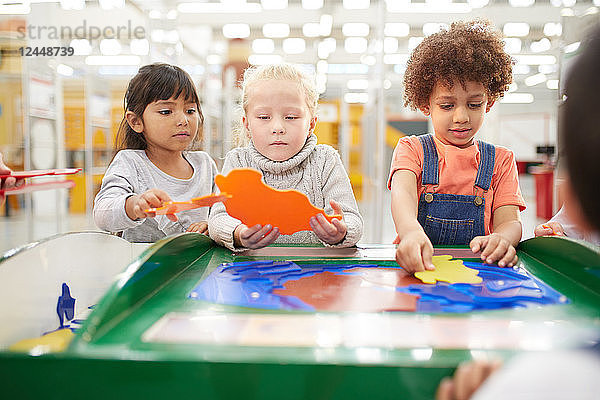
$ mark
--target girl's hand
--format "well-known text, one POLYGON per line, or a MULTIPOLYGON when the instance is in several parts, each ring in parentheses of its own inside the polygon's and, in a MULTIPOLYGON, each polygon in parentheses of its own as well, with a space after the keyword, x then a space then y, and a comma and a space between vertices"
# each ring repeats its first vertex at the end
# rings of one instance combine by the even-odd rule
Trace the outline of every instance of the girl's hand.
POLYGON ((263 226, 258 224, 248 228, 246 225, 242 224, 237 226, 234 232, 234 247, 243 247, 253 249, 261 248, 272 244, 279 236, 279 228, 274 228, 269 224, 263 226))
POLYGON ((202 234, 206 234, 208 230, 208 223, 205 221, 200 221, 202 222, 197 222, 193 223, 188 227, 187 232, 196 232, 202 234))
MULTIPOLYGON (((336 218, 330 223, 323 214, 318 214, 315 216, 311 217, 309 223, 312 229, 319 238, 326 243, 333 245, 337 244, 343 241, 347 232, 347 226, 344 221, 336 218)), ((344 215, 340 205, 331 199, 330 203, 333 209, 333 213, 336 215, 344 215)))
POLYGON ((561 236, 565 236, 564 229, 560 223, 553 221, 551 221, 544 224, 540 224, 535 228, 534 233, 535 237, 542 236, 548 236, 552 235, 561 236))
POLYGON ((481 258, 486 263, 490 264, 496 262, 498 259, 498 266, 503 267, 512 267, 517 263, 518 259, 514 246, 503 236, 497 233, 493 233, 486 236, 476 236, 470 243, 470 248, 475 253, 481 250, 481 258))
POLYGON ((404 269, 410 273, 418 272, 426 270, 435 270, 433 263, 432 265, 433 246, 427 236, 421 228, 410 231, 400 240, 396 250, 396 262, 404 269))
MULTIPOLYGON (((24 184, 25 180, 23 179, 17 179, 14 177, 10 177, 0 180, 0 189, 3 190, 21 186, 24 184)), ((0 153, 0 174, 8 174, 12 172, 10 168, 9 168, 4 164, 2 159, 2 155, 0 153)), ((3 191, 0 195, 0 206, 4 204, 5 198, 5 194, 3 191)))
MULTIPOLYGON (((144 210, 151 208, 161 207, 165 201, 172 201, 167 193, 158 189, 150 189, 142 194, 131 196, 127 199, 125 206, 126 213, 130 219, 134 220, 146 218, 152 218, 157 215, 153 212, 146 213, 144 210)), ((172 221, 177 221, 177 217, 173 214, 171 214, 166 216, 172 221)))

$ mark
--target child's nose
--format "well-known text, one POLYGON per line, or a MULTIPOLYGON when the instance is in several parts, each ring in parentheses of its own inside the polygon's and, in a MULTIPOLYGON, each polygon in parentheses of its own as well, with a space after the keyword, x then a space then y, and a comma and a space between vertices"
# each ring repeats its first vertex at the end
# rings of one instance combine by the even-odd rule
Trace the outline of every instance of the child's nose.
POLYGON ((469 118, 468 112, 467 111, 465 107, 457 107, 453 115, 453 122, 457 123, 461 123, 468 122, 469 118))
POLYGON ((285 132, 282 121, 280 119, 276 118, 273 121, 272 129, 272 133, 277 134, 282 134, 285 132))
POLYGON ((187 125, 189 121, 189 115, 185 112, 180 112, 178 113, 178 117, 177 124, 180 125, 187 125))

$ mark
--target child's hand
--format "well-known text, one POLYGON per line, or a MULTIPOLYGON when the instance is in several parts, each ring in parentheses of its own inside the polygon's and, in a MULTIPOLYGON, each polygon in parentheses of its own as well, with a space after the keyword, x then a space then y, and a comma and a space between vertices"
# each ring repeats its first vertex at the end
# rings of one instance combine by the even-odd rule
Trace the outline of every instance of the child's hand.
MULTIPOLYGON (((17 179, 13 177, 9 177, 4 179, 0 180, 0 189, 3 190, 21 186, 25 183, 24 179, 17 179)), ((9 174, 13 171, 9 168, 4 164, 2 159, 2 155, 0 153, 0 174, 9 174)), ((0 206, 3 205, 5 198, 5 194, 3 191, 0 195, 0 206)))
MULTIPOLYGON (((325 218, 323 214, 318 214, 315 216, 311 217, 309 223, 312 229, 316 233, 317 237, 326 243, 333 245, 340 243, 345 238, 347 231, 347 226, 343 219, 332 219, 331 223, 325 218)), ((340 205, 331 199, 330 203, 333 209, 333 213, 336 215, 344 215, 340 205)))
POLYGON ((534 233, 535 237, 542 236, 556 235, 559 236, 565 236, 564 229, 560 223, 553 221, 552 221, 536 226, 534 233))
POLYGON ((234 232, 234 243, 235 247, 243 247, 253 249, 261 248, 272 244, 279 236, 279 228, 274 228, 269 224, 263 226, 258 224, 248 228, 246 225, 242 224, 237 226, 234 232))
MULTIPOLYGON (((151 208, 161 207, 165 201, 172 201, 167 193, 158 189, 151 189, 140 195, 135 195, 128 198, 125 205, 126 212, 129 218, 133 220, 141 219, 150 217, 151 219, 157 215, 153 212, 146 213, 144 210, 151 208)), ((173 221, 177 221, 177 217, 173 214, 171 214, 166 216, 173 221)))
POLYGON ((434 270, 435 268, 432 263, 433 247, 429 239, 422 229, 416 229, 405 234, 399 242, 396 251, 396 260, 399 265, 408 272, 411 273, 427 270, 434 270))
POLYGON ((455 372, 453 378, 447 377, 441 381, 436 394, 436 400, 465 400, 469 399, 491 374, 499 368, 502 363, 495 361, 472 361, 460 365, 455 372))
POLYGON ((476 236, 470 243, 470 247, 474 254, 481 250, 481 258, 486 263, 490 264, 496 262, 498 259, 498 266, 503 267, 512 267, 517 263, 518 259, 514 246, 503 236, 497 233, 493 233, 486 236, 476 236))
POLYGON ((193 223, 188 227, 187 232, 196 232, 202 234, 206 234, 208 230, 208 223, 205 221, 200 221, 202 222, 197 222, 193 223))

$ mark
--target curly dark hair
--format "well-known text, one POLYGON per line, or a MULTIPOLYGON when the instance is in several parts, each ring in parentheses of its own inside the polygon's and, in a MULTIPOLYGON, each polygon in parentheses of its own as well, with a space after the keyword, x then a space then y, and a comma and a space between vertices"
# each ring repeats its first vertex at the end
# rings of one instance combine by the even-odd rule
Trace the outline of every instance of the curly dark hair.
POLYGON ((448 30, 444 30, 426 37, 414 50, 409 58, 404 78, 405 94, 405 105, 415 109, 427 106, 435 83, 440 81, 448 87, 452 87, 454 80, 458 80, 464 87, 466 81, 481 82, 486 89, 489 100, 495 100, 502 96, 512 81, 512 71, 513 59, 504 50, 504 41, 501 33, 493 27, 489 21, 484 20, 453 22, 448 30))

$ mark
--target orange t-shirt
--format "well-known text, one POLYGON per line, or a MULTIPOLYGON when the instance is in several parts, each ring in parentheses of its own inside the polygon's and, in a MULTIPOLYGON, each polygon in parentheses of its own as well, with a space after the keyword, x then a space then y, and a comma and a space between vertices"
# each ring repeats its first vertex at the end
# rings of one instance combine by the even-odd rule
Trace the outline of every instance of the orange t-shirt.
MULTIPOLYGON (((452 145, 446 145, 434 137, 439 163, 439 186, 433 188, 435 193, 467 195, 476 195, 483 190, 474 187, 478 167, 480 160, 480 154, 477 140, 474 145, 463 149, 452 145)), ((490 189, 484 193, 485 203, 485 235, 492 233, 492 215, 497 208, 506 205, 517 205, 522 212, 526 207, 519 186, 516 162, 512 151, 500 146, 495 146, 495 162, 490 189)), ((421 143, 417 136, 407 136, 399 140, 393 154, 387 188, 391 189, 392 176, 398 170, 408 170, 415 173, 417 180, 417 189, 419 198, 426 188, 421 184, 424 153, 421 143)))

